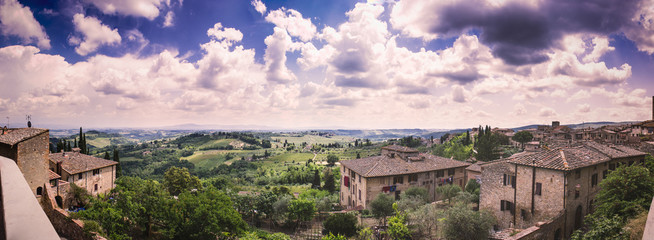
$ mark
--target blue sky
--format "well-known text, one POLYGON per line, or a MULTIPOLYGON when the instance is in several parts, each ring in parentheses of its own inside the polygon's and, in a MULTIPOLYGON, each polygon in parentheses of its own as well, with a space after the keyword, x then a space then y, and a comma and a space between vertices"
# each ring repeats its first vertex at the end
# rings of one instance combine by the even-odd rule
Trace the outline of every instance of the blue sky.
POLYGON ((20 121, 29 113, 35 121, 49 126, 125 127, 153 127, 190 123, 220 125, 254 125, 287 128, 456 128, 484 125, 509 127, 560 120, 563 124, 594 121, 629 121, 650 119, 654 87, 651 77, 654 72, 654 0, 530 1, 502 0, 444 1, 433 0, 361 1, 245 1, 105 0, 29 1, 1 0, 0 5, 0 84, 11 87, 0 87, 0 116, 10 118, 10 125, 20 121))

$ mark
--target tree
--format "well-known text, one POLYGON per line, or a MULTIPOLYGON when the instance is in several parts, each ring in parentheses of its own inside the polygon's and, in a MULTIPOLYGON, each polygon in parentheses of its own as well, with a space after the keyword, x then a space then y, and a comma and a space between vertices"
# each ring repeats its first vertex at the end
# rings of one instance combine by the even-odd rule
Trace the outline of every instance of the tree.
POLYGON ((117 208, 121 209, 128 219, 138 226, 140 230, 144 232, 146 236, 151 237, 153 231, 152 226, 161 224, 166 221, 165 218, 170 208, 170 199, 168 194, 164 189, 162 185, 155 181, 151 180, 145 180, 133 177, 122 177, 116 180, 116 188, 112 191, 115 195, 115 204, 117 208))
POLYGON ((623 165, 608 175, 599 185, 601 190, 597 193, 596 200, 597 207, 594 214, 602 215, 606 217, 611 217, 615 215, 621 216, 623 220, 633 217, 645 209, 649 209, 652 200, 651 199, 654 194, 654 178, 648 169, 639 165, 627 166, 623 165))
POLYGON ((447 200, 451 205, 451 199, 457 195, 457 193, 462 191, 460 187, 457 185, 449 184, 445 184, 447 185, 441 186, 436 188, 436 192, 442 197, 447 200))
POLYGON ((370 201, 370 210, 374 217, 378 219, 385 225, 386 220, 385 222, 387 216, 391 215, 393 212, 393 204, 394 200, 386 194, 380 193, 375 198, 371 203, 370 201))
POLYGON ((357 152, 356 157, 356 159, 360 159, 361 157, 359 152, 357 152))
POLYGON ((488 239, 489 231, 495 222, 493 215, 489 212, 484 210, 480 211, 473 211, 464 204, 457 204, 446 211, 446 217, 444 221, 443 228, 444 234, 447 239, 454 240, 461 240, 488 239))
POLYGON ((327 162, 328 164, 326 165, 330 167, 335 165, 335 163, 339 161, 339 157, 335 155, 331 154, 330 153, 327 157, 327 162))
POLYGON ((289 220, 294 222, 294 226, 297 227, 300 222, 306 221, 310 221, 314 217, 316 210, 315 203, 310 200, 300 199, 296 199, 289 202, 287 215, 289 220))
POLYGON ((106 160, 110 160, 110 156, 108 150, 106 153, 105 151, 104 159, 106 160))
POLYGON ((185 191, 190 191, 191 189, 195 189, 200 190, 202 185, 200 181, 197 176, 191 176, 187 168, 179 168, 173 166, 166 171, 164 175, 164 182, 166 187, 171 195, 176 196, 185 191))
POLYGON ((533 135, 530 132, 526 131, 519 131, 512 137, 512 141, 513 140, 520 143, 521 144, 521 148, 524 149, 524 144, 531 141, 533 139, 533 135))
POLYGON ((323 189, 329 192, 329 193, 333 193, 336 189, 335 178, 330 168, 326 168, 324 172, 324 182, 323 189))
POLYGON ((323 234, 332 234, 341 235, 346 237, 350 237, 355 236, 359 228, 357 217, 352 214, 348 213, 337 213, 329 216, 323 223, 323 234))
POLYGON ((202 191, 196 193, 186 192, 181 193, 178 200, 172 206, 174 216, 170 225, 174 230, 174 239, 223 239, 244 233, 248 226, 242 219, 238 212, 234 209, 230 198, 220 191, 210 187, 202 191))
POLYGON ((616 239, 628 239, 628 237, 624 236, 623 231, 624 222, 622 220, 618 215, 608 218, 604 216, 596 216, 590 215, 585 218, 585 224, 591 227, 588 231, 584 232, 580 229, 575 231, 573 235, 571 236, 570 240, 593 240, 616 239))
POLYGON ((393 208, 395 212, 395 216, 389 218, 388 223, 388 229, 387 231, 390 237, 395 240, 401 240, 410 239, 411 235, 407 225, 406 224, 406 214, 405 214, 398 210, 397 204, 393 204, 393 208))
POLYGON ((312 183, 311 188, 314 189, 319 189, 321 185, 321 183, 320 174, 318 170, 314 170, 314 174, 312 183))
POLYGON ((113 161, 114 161, 118 163, 116 166, 116 178, 122 176, 121 164, 120 163, 119 154, 118 149, 114 148, 113 153, 113 161))
POLYGON ((422 200, 424 204, 425 203, 429 202, 429 195, 428 190, 422 187, 410 187, 410 188, 406 190, 403 194, 402 198, 416 198, 422 200))
POLYGON ((498 150, 497 150, 500 144, 500 137, 498 133, 491 133, 490 126, 486 126, 485 130, 480 132, 477 138, 476 144, 477 152, 477 160, 482 161, 489 161, 494 160, 499 158, 498 150))

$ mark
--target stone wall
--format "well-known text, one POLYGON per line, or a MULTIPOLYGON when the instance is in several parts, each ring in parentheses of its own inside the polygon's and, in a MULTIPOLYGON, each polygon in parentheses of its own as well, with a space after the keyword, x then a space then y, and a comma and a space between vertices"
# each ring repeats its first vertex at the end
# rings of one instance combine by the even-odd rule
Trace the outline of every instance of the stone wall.
POLYGON ((547 222, 540 222, 533 226, 528 228, 521 231, 517 234, 508 238, 505 238, 505 240, 532 240, 555 239, 563 239, 563 227, 565 223, 563 215, 559 215, 551 221, 547 222))
POLYGON ((496 218, 498 228, 503 229, 513 227, 514 215, 508 210, 501 211, 501 200, 514 202, 515 189, 510 185, 503 185, 503 178, 504 174, 515 176, 515 168, 513 164, 510 164, 505 161, 499 161, 497 162, 493 162, 482 165, 482 172, 480 194, 480 209, 488 209, 496 218))
POLYGON ((80 179, 78 174, 69 175, 68 173, 64 173, 62 177, 66 181, 74 183, 78 186, 86 189, 89 193, 94 195, 107 193, 114 188, 115 174, 116 172, 115 165, 111 166, 100 169, 99 174, 93 175, 93 170, 81 173, 83 177, 80 179), (97 191, 95 189, 95 184, 99 185, 97 191))
POLYGON ((38 135, 23 141, 17 144, 17 164, 24 176, 31 190, 36 194, 38 187, 42 187, 44 183, 48 183, 49 181, 48 169, 49 163, 49 131, 47 131, 38 135))
POLYGON ((534 225, 538 222, 550 221, 559 214, 564 207, 563 188, 565 179, 563 172, 549 169, 528 167, 517 165, 518 172, 516 182, 516 189, 517 193, 515 197, 516 228, 527 228, 534 225), (536 187, 534 183, 540 183, 541 187, 541 195, 536 194, 536 187), (532 202, 533 204, 533 213, 532 210, 532 202))
POLYGON ((393 198, 412 187, 423 187, 427 189, 430 196, 430 200, 434 201, 442 199, 438 195, 435 190, 438 186, 442 186, 441 179, 452 177, 453 181, 452 183, 458 185, 463 189, 466 183, 465 175, 465 167, 454 168, 454 175, 448 175, 448 169, 438 170, 443 172, 444 177, 436 177, 438 171, 434 171, 419 173, 417 181, 413 182, 409 182, 409 174, 393 176, 362 178, 361 175, 355 173, 355 176, 350 175, 350 170, 341 165, 341 175, 343 180, 343 176, 348 176, 350 180, 350 188, 346 187, 344 181, 341 182, 340 201, 341 205, 350 208, 360 206, 364 208, 368 208, 368 204, 376 198, 378 194, 386 194, 393 198), (382 187, 395 186, 396 192, 383 192, 382 187), (393 184, 393 177, 403 177, 402 183, 393 184), (359 198, 359 191, 361 191, 361 198, 359 198))
POLYGON ((79 239, 83 240, 104 239, 104 238, 97 236, 89 236, 83 231, 84 223, 80 220, 72 219, 66 211, 56 206, 54 198, 54 193, 50 188, 46 188, 43 196, 41 199, 41 205, 44 211, 48 217, 53 226, 59 235, 68 239, 79 239))

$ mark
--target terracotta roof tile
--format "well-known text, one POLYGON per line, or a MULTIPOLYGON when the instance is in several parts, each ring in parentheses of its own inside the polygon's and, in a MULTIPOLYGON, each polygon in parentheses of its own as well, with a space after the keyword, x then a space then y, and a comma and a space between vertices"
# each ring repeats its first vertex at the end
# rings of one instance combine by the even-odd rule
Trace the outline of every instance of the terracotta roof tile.
POLYGON ((480 167, 479 163, 475 163, 471 165, 466 168, 466 170, 474 171, 479 172, 481 172, 481 165, 480 167))
POLYGON ((560 170, 571 170, 610 161, 611 159, 645 155, 645 153, 622 146, 610 146, 592 142, 585 142, 578 146, 560 148, 531 154, 508 157, 508 162, 524 165, 560 170))
MULTIPOLYGON (((0 135, 0 142, 0 143, 4 143, 10 145, 14 145, 22 141, 38 135, 40 134, 48 131, 47 129, 35 128, 17 128, 13 129, 8 129, 8 131, 4 135, 0 135)), ((0 134, 1 134, 2 131, 0 129, 0 134)))
POLYGON ((414 161, 408 162, 398 157, 392 158, 384 155, 358 159, 341 161, 340 163, 347 168, 352 170, 365 177, 372 177, 398 175, 431 171, 451 168, 468 166, 471 164, 464 162, 436 156, 429 154, 420 154, 419 157, 420 161, 414 161))
POLYGON ((385 149, 393 151, 408 153, 414 153, 419 152, 415 149, 403 146, 395 145, 389 145, 387 146, 382 147, 382 149, 385 149))
POLYGON ((49 174, 49 180, 57 179, 61 178, 61 176, 54 172, 50 170, 48 170, 49 174))
POLYGON ((109 166, 118 164, 117 162, 96 157, 76 152, 65 152, 65 154, 59 153, 50 154, 50 160, 54 162, 61 162, 62 169, 70 174, 74 174, 84 172, 109 166))

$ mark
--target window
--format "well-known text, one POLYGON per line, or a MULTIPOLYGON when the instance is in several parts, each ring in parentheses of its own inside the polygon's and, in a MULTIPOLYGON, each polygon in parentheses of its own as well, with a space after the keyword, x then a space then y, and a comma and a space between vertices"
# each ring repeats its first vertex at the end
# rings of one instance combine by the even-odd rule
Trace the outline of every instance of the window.
POLYGON ((604 176, 601 178, 606 179, 608 172, 608 170, 604 170, 602 174, 604 176))
POLYGON ((95 184, 94 187, 94 191, 98 191, 98 184, 95 184))
POLYGON ((94 169, 92 175, 94 176, 100 174, 100 169, 94 169))
POLYGON ((430 177, 430 172, 427 172, 426 174, 426 178, 429 179, 430 177))
POLYGON ((534 194, 537 195, 542 195, 542 183, 536 183, 535 188, 534 194))
POLYGON ((503 184, 504 186, 511 185, 512 188, 515 188, 516 186, 516 177, 511 175, 504 174, 503 177, 503 184))
POLYGON ((616 167, 615 163, 610 163, 609 166, 609 170, 613 170, 612 171, 616 169, 616 167))
POLYGON ((455 174, 455 169, 448 169, 448 175, 451 176, 455 174))
POLYGON ((444 177, 444 170, 440 170, 436 172, 436 176, 437 178, 444 177))
POLYGON ((358 190, 359 198, 360 201, 361 199, 361 190, 358 190))
POLYGON ((403 184, 403 176, 396 176, 394 177, 393 178, 393 184, 403 184))
POLYGON ((418 180, 418 174, 410 174, 409 177, 409 182, 417 182, 418 180))
POLYGON ((361 179, 362 177, 360 175, 358 179, 360 180, 358 180, 359 182, 360 183, 361 183, 361 179))
POLYGON ((597 185, 598 181, 598 176, 597 174, 593 174, 591 178, 591 186, 594 187, 597 185))
POLYGON ((579 198, 580 194, 580 190, 575 190, 575 199, 579 198))
POLYGON ((82 178, 82 173, 79 173, 78 176, 78 180, 81 180, 82 178))
POLYGON ((576 179, 580 179, 581 177, 581 169, 580 171, 579 169, 575 171, 575 177, 576 179))
POLYGON ((500 209, 502 211, 511 211, 512 215, 514 212, 514 206, 512 202, 504 200, 501 200, 501 204, 500 209))

